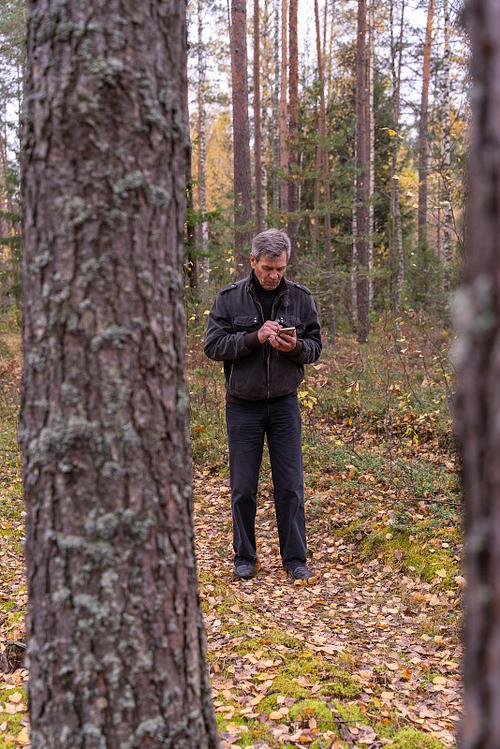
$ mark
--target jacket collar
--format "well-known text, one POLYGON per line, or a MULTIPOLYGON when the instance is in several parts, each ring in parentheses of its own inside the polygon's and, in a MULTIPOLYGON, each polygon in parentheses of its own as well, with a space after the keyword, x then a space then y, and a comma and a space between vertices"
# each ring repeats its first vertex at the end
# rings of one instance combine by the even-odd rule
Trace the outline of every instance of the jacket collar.
MULTIPOLYGON (((288 293, 291 287, 291 283, 283 276, 278 287, 277 286, 276 292, 278 296, 288 293)), ((249 275, 245 280, 245 291, 250 292, 251 288, 255 288, 254 279, 254 274, 252 270, 249 275)))

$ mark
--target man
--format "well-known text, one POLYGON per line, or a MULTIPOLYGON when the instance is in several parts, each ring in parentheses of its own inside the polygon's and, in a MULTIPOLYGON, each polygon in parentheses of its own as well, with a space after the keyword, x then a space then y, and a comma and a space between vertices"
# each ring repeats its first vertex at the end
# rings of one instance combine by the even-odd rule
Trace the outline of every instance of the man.
POLYGON ((256 568, 255 520, 257 505, 256 496, 265 435, 268 443, 274 489, 274 498, 281 554, 285 569, 291 579, 308 579, 312 574, 306 563, 306 545, 300 412, 296 391, 304 375, 304 365, 317 361, 322 348, 319 321, 311 294, 305 287, 285 279, 285 272, 290 253, 290 240, 285 232, 271 228, 253 238, 250 260, 252 270, 250 276, 221 290, 217 295, 209 315, 205 343, 205 353, 211 359, 224 362, 227 395, 226 414, 229 450, 233 529, 234 568, 237 579, 248 579, 254 576, 256 568), (285 328, 292 328, 289 332, 279 332, 285 328))

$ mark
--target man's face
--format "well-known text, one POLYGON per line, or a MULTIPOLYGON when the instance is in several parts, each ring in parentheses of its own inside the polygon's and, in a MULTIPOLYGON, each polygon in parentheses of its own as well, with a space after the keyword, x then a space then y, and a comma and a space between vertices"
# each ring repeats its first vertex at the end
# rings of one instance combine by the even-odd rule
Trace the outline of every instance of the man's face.
POLYGON ((287 254, 285 250, 278 258, 272 257, 264 254, 258 259, 250 255, 250 262, 258 281, 265 290, 273 290, 277 288, 285 272, 287 263, 287 254))

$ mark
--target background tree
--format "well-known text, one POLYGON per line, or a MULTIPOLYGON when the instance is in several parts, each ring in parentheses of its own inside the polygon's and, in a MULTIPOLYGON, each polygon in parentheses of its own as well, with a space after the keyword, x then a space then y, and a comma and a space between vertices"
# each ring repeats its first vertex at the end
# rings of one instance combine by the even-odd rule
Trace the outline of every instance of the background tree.
POLYGON ((26 72, 23 203, 24 370, 21 436, 27 516, 27 539, 31 745, 56 749, 111 746, 212 748, 218 745, 204 662, 203 629, 198 603, 191 525, 190 465, 187 432, 187 402, 184 377, 183 236, 187 114, 184 103, 186 40, 184 4, 143 2, 140 13, 124 3, 119 7, 120 35, 106 34, 116 23, 116 7, 97 2, 61 7, 50 0, 44 6, 53 32, 47 35, 36 1, 28 4, 28 48, 26 72))
POLYGON ((260 17, 259 0, 254 0, 253 21, 253 81, 254 99, 253 103, 254 111, 254 153, 255 175, 255 206, 256 228, 257 233, 262 232, 264 225, 263 196, 262 183, 262 152, 261 119, 260 66, 260 17))
POLYGON ((401 82, 403 55, 403 42, 405 18, 405 0, 400 0, 400 7, 399 30, 396 37, 395 17, 396 3, 390 0, 390 27, 391 75, 393 106, 393 114, 392 129, 390 133, 392 139, 391 170, 391 183, 389 242, 392 276, 391 301, 395 324, 395 337, 398 342, 401 336, 399 318, 404 279, 404 258, 400 195, 399 153, 400 133, 400 110, 401 82))
POLYGON ((297 265, 297 234, 299 226, 299 220, 296 215, 299 209, 298 198, 299 194, 298 185, 298 163, 297 159, 298 139, 298 97, 299 93, 298 64, 298 32, 297 28, 298 18, 298 0, 289 0, 289 95, 288 118, 288 141, 289 145, 288 158, 288 225, 287 229, 292 245, 292 269, 297 265))
POLYGON ((208 247, 208 223, 206 217, 207 206, 206 199, 206 105, 205 101, 206 95, 206 50, 203 37, 204 17, 206 13, 206 8, 204 0, 197 0, 197 48, 198 76, 197 97, 198 119, 197 180, 198 208, 200 215, 200 219, 197 225, 198 245, 198 254, 203 258, 203 265, 206 271, 209 266, 207 251, 208 247))
POLYGON ((234 156, 234 193, 235 251, 238 276, 246 270, 249 264, 248 257, 250 249, 251 191, 251 173, 248 112, 248 82, 246 37, 247 29, 246 0, 231 0, 230 30, 233 128, 234 156))
POLYGON ((431 66, 431 57, 434 19, 434 0, 428 0, 427 11, 427 20, 423 49, 421 96, 418 130, 418 257, 424 285, 427 268, 427 260, 428 248, 427 244, 428 228, 428 185, 429 163, 428 122, 430 76, 431 66))
POLYGON ((318 159, 322 169, 322 180, 324 207, 324 254, 326 293, 326 302, 324 314, 324 319, 331 333, 335 335, 335 313, 334 296, 332 282, 332 274, 333 258, 331 234, 330 197, 330 183, 326 112, 324 71, 323 64, 323 55, 321 41, 321 33, 318 0, 315 0, 316 49, 317 55, 319 94, 319 143, 320 155, 318 159))
POLYGON ((369 221, 370 185, 370 137, 367 98, 368 94, 367 57, 367 10, 365 0, 358 0, 358 27, 356 61, 356 199, 356 252, 357 274, 356 294, 357 308, 357 329, 358 341, 362 343, 366 342, 369 330, 369 250, 368 243, 369 221))
POLYGON ((288 102, 287 96, 288 90, 288 51, 287 36, 288 14, 288 0, 281 0, 281 46, 280 71, 279 125, 280 163, 280 209, 282 214, 286 213, 288 206, 288 102))

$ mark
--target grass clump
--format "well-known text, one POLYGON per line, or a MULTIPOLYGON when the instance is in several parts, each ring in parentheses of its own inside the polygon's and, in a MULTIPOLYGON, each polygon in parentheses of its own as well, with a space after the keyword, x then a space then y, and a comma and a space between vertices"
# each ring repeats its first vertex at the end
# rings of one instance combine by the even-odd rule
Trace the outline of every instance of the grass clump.
POLYGON ((391 745, 393 749, 444 749, 444 745, 439 741, 433 737, 411 728, 405 728, 400 730, 394 735, 394 739, 391 745))

